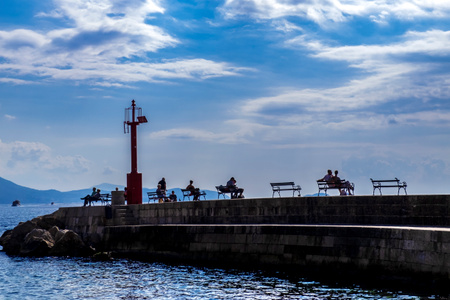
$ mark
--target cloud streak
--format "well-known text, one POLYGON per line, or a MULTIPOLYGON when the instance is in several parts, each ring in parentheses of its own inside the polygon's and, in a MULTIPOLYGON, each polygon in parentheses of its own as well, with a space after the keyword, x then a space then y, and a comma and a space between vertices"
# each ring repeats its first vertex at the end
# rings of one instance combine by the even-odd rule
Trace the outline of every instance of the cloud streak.
POLYGON ((354 17, 366 17, 376 23, 386 23, 390 19, 410 20, 417 18, 440 18, 442 19, 450 17, 450 4, 446 1, 397 0, 393 1, 386 0, 372 1, 336 0, 296 1, 268 0, 251 0, 247 1, 233 0, 227 0, 220 10, 226 18, 250 17, 256 19, 273 19, 291 17, 296 17, 312 21, 322 26, 328 25, 331 23, 341 23, 349 21, 354 17))

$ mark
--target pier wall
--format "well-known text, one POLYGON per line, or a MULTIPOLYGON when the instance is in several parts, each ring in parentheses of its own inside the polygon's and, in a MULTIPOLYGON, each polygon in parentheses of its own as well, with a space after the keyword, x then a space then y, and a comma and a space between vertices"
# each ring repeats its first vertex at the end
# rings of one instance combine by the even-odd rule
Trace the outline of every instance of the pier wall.
POLYGON ((128 215, 132 218, 124 219, 122 225, 145 224, 344 224, 367 225, 398 225, 431 226, 450 226, 450 195, 414 195, 410 196, 376 196, 328 197, 299 197, 277 198, 213 200, 207 201, 185 202, 128 206, 128 215))
POLYGON ((347 270, 369 274, 418 277, 450 283, 450 195, 409 195, 403 196, 305 197, 217 200, 105 207, 101 206, 93 207, 62 208, 55 213, 65 224, 101 249, 125 255, 153 259, 171 259, 185 261, 218 263, 237 266, 267 266, 276 268, 347 270))

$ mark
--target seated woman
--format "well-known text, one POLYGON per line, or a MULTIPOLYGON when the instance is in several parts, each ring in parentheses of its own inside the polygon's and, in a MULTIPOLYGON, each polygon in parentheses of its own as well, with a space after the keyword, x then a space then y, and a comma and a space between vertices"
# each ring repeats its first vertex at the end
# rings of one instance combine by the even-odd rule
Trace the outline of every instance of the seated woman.
POLYGON ((166 198, 165 192, 166 191, 161 188, 161 184, 158 184, 156 192, 159 199, 159 203, 161 203, 165 200, 163 199, 166 198))
POLYGON ((332 181, 334 184, 334 186, 338 188, 340 193, 340 195, 352 195, 353 187, 349 181, 342 181, 338 175, 338 171, 336 170, 335 169, 335 174, 333 177, 332 181))

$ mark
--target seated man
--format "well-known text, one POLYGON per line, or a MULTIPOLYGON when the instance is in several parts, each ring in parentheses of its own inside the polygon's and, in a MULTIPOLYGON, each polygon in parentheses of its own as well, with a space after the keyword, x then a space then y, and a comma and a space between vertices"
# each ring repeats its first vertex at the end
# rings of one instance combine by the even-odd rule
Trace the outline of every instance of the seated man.
POLYGON ((93 191, 92 191, 91 195, 87 195, 83 198, 80 199, 84 200, 84 205, 82 206, 86 206, 89 202, 89 205, 91 205, 91 199, 95 197, 97 193, 97 191, 95 187, 93 187, 93 191))
POLYGON ((200 200, 199 199, 200 193, 199 189, 194 187, 193 184, 193 180, 190 180, 190 184, 185 189, 190 191, 190 196, 193 196, 193 200, 196 201, 200 200))
POLYGON ((231 198, 244 198, 243 193, 244 189, 242 188, 238 188, 236 185, 236 180, 233 178, 235 177, 231 177, 229 181, 227 183, 227 187, 231 193, 231 198))
POLYGON ((173 190, 169 196, 170 203, 171 202, 177 202, 177 197, 174 191, 173 190))
POLYGON ((327 174, 322 178, 317 180, 317 182, 325 182, 329 183, 333 181, 333 175, 332 170, 329 169, 327 172, 327 174))

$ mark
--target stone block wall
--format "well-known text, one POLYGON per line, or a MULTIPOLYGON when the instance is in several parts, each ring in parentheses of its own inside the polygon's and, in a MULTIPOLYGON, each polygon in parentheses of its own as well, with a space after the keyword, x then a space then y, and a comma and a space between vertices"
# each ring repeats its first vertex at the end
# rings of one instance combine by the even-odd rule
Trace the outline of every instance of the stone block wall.
POLYGON ((151 259, 173 259, 198 262, 211 262, 231 266, 267 266, 273 268, 305 269, 309 268, 357 270, 361 272, 381 272, 385 275, 401 275, 436 278, 450 280, 450 229, 435 228, 429 229, 406 227, 309 225, 143 225, 139 226, 118 226, 105 228, 105 248, 123 254, 151 259))
POLYGON ((135 218, 128 218, 128 222, 121 225, 144 224, 341 224, 374 225, 404 225, 427 226, 450 226, 450 195, 409 195, 407 196, 371 196, 333 197, 300 197, 222 200, 135 205, 127 206, 128 213, 135 218))

